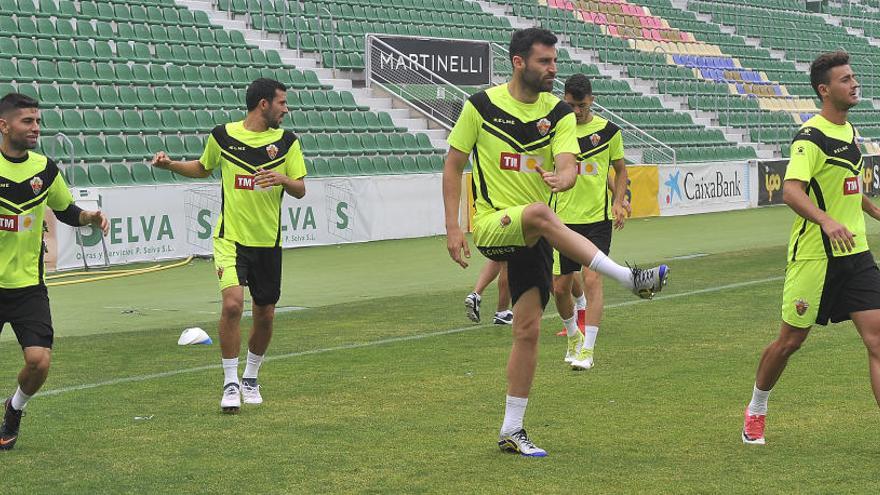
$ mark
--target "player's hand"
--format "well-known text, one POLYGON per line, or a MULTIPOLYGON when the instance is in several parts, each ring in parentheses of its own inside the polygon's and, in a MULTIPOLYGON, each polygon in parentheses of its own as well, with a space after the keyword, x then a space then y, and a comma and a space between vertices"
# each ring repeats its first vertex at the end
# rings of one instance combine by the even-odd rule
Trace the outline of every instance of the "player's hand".
POLYGON ((106 216, 99 210, 95 211, 88 211, 84 212, 86 216, 86 223, 96 228, 100 228, 104 235, 107 235, 109 231, 109 222, 106 216))
POLYGON ((459 227, 447 228, 447 247, 450 257, 463 268, 468 268, 468 263, 464 260, 471 257, 467 241, 462 231, 459 227))
POLYGON ((829 218, 820 224, 821 229, 825 233, 833 247, 840 251, 851 252, 855 246, 854 234, 848 230, 845 226, 829 218))
POLYGON ((612 215, 614 219, 614 228, 617 230, 621 230, 624 226, 627 217, 631 216, 632 211, 630 203, 625 200, 619 202, 615 202, 612 206, 612 215))
POLYGON ((286 176, 274 170, 258 169, 255 175, 255 184, 260 187, 267 188, 277 185, 284 185, 286 176))
POLYGON ((550 188, 552 192, 557 193, 566 189, 561 178, 554 172, 547 172, 541 167, 537 165, 536 169, 541 175, 543 180, 550 188))
POLYGON ((172 161, 168 155, 164 151, 160 151, 155 154, 152 161, 152 166, 157 168, 168 169, 172 161))

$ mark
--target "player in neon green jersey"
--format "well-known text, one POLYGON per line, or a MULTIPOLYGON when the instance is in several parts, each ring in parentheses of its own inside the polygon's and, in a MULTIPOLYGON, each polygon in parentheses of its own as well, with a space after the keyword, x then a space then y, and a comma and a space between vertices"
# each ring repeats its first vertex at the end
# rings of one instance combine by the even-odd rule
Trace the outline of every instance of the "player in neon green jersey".
POLYGON ((810 81, 822 104, 821 112, 803 124, 791 144, 791 155, 783 186, 783 200, 797 215, 791 230, 782 305, 782 323, 779 336, 763 352, 756 375, 752 399, 744 412, 743 443, 765 444, 765 420, 769 393, 785 369, 788 359, 804 342, 812 325, 852 320, 868 351, 869 369, 874 396, 880 406, 880 272, 869 250, 865 234, 865 213, 880 221, 880 211, 862 191, 862 158, 855 129, 847 120, 848 111, 859 102, 859 84, 849 64, 849 55, 844 52, 831 52, 818 56, 810 66, 810 81))
POLYGON ((258 371, 272 335, 275 306, 280 297, 282 254, 280 244, 280 209, 284 192, 298 199, 305 195, 305 168, 300 142, 295 134, 279 128, 288 111, 285 86, 271 79, 257 79, 250 84, 246 93, 247 115, 245 120, 218 126, 209 135, 203 154, 199 159, 185 162, 173 161, 163 152, 157 153, 153 161, 154 166, 168 169, 188 177, 208 177, 215 168, 221 168, 222 202, 220 215, 214 230, 214 257, 223 301, 219 329, 224 377, 221 409, 228 413, 239 413, 242 397, 246 404, 261 404, 262 398, 257 381, 258 371), (243 286, 248 286, 253 300, 253 326, 249 337, 247 363, 240 381, 238 375, 240 340, 240 321, 243 309, 243 286))
POLYGON ((56 163, 51 159, 30 150, 36 148, 40 132, 39 103, 31 97, 11 92, 0 99, 0 200, 0 332, 6 323, 10 324, 22 349, 25 365, 18 376, 18 387, 12 396, 5 401, 3 422, 0 426, 0 450, 11 450, 17 441, 23 409, 31 397, 36 394, 47 378, 54 336, 47 289, 44 280, 43 253, 43 225, 46 207, 51 208, 58 220, 72 226, 91 225, 108 233, 108 221, 101 211, 84 211, 77 207, 56 163))
POLYGON ((502 450, 526 456, 543 457, 547 453, 531 441, 523 427, 523 419, 537 363, 537 347, 541 316, 550 296, 552 246, 572 259, 618 281, 641 297, 650 298, 663 287, 669 271, 666 265, 647 270, 623 268, 599 251, 590 241, 565 227, 550 207, 554 194, 572 187, 576 178, 575 157, 579 150, 575 134, 575 117, 570 107, 550 93, 556 73, 556 36, 542 28, 517 30, 512 37, 509 51, 513 72, 510 82, 477 93, 469 98, 448 138, 450 148, 444 165, 443 184, 448 253, 455 262, 466 268, 469 248, 459 224, 462 173, 469 156, 473 156, 473 188, 475 195, 474 242, 483 255, 496 261, 506 261, 513 309, 513 344, 507 367, 508 384, 505 414, 498 443, 502 450))
MULTIPOLYGON (((630 209, 625 197, 628 177, 624 161, 624 152, 621 131, 618 126, 591 112, 590 108, 594 100, 590 80, 582 74, 575 74, 565 82, 564 99, 572 108, 576 116, 579 148, 576 185, 571 189, 558 194, 553 205, 558 216, 568 227, 590 240, 606 255, 610 254, 612 227, 622 229, 630 209), (608 186, 609 173, 612 166, 615 172, 612 196, 608 186)), ((554 293, 557 310, 562 318, 568 339, 565 361, 575 370, 592 369, 594 346, 599 329, 604 303, 601 277, 595 271, 583 270, 582 281, 587 303, 583 336, 579 330, 572 294, 574 277, 582 270, 582 265, 554 251, 554 293)))

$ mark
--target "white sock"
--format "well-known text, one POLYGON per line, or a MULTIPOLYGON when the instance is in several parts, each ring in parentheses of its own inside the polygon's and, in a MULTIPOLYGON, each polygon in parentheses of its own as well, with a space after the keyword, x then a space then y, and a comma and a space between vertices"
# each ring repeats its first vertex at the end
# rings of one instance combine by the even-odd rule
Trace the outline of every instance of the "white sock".
POLYGON ((12 398, 11 403, 12 408, 18 411, 23 410, 27 403, 31 398, 33 396, 23 393, 19 385, 14 394, 12 398))
POLYGON ((594 349, 595 343, 599 329, 597 326, 591 326, 587 325, 589 326, 585 326, 585 338, 583 346, 588 349, 594 349))
POLYGON ((767 411, 767 406, 769 395, 771 391, 763 391, 757 388, 756 384, 753 389, 753 395, 748 407, 749 415, 766 415, 767 411))
POLYGON ((502 435, 514 433, 522 428, 524 415, 528 400, 528 398, 520 398, 507 395, 506 400, 505 416, 501 430, 502 435))
POLYGON ((619 265, 610 258, 600 251, 597 252, 590 264, 589 268, 594 271, 618 281, 620 283, 629 289, 633 289, 632 269, 619 265))
POLYGON ((587 300, 584 294, 580 295, 577 299, 576 297, 575 305, 575 309, 578 310, 582 310, 586 309, 587 305, 587 300))
POLYGON ((562 320, 568 337, 572 337, 576 336, 579 332, 577 321, 577 316, 575 313, 571 318, 562 320))
POLYGON ((259 369, 263 360, 264 356, 260 355, 253 354, 252 352, 248 351, 245 369, 243 373, 242 378, 252 378, 256 379, 258 376, 259 369))
POLYGON ((240 384, 237 371, 238 371, 239 358, 237 356, 236 358, 226 359, 221 359, 223 369, 224 373, 224 385, 231 383, 240 384))

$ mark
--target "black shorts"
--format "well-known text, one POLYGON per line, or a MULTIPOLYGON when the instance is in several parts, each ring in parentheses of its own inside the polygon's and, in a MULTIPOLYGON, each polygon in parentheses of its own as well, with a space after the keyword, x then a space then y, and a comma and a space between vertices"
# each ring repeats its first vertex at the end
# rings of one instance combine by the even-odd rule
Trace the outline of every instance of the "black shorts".
POLYGON ((250 291, 254 304, 262 306, 276 304, 280 298, 282 262, 282 252, 281 247, 254 247, 246 246, 224 239, 214 238, 214 255, 221 291, 232 286, 247 286, 250 291))
POLYGON ((533 287, 537 287, 540 293, 542 309, 546 307, 549 300, 552 283, 552 248, 545 239, 541 238, 533 247, 515 247, 502 250, 490 248, 479 248, 486 257, 495 261, 507 261, 508 281, 512 304, 515 304, 524 293, 533 287))
POLYGON ((820 325, 826 325, 829 320, 834 323, 849 320, 851 313, 868 310, 880 309, 880 272, 870 251, 866 251, 854 255, 830 258, 820 301, 819 310, 816 323, 820 325))
POLYGON ((6 323, 10 323, 20 345, 23 349, 27 347, 37 347, 52 348, 54 334, 46 285, 38 285, 29 287, 16 289, 0 289, 0 333, 6 323))
MULTIPOLYGON (((602 252, 607 256, 610 252, 611 241, 612 235, 612 222, 608 220, 587 224, 567 224, 566 226, 589 240, 602 252)), ((580 271, 582 265, 558 252, 559 266, 554 268, 554 273, 561 275, 580 271)))

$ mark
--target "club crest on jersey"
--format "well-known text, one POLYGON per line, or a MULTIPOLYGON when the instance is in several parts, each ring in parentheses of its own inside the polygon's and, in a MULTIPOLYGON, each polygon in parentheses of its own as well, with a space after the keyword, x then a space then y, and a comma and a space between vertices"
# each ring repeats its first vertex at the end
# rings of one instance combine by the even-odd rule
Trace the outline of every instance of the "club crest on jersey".
POLYGON ((37 195, 39 194, 43 187, 43 180, 37 176, 34 176, 29 183, 31 187, 34 194, 37 195))
POLYGON ((804 298, 799 298, 795 303, 795 310, 799 316, 803 316, 809 308, 809 304, 804 298))
POLYGON ((504 215, 500 220, 500 225, 502 228, 506 227, 511 224, 511 219, 509 215, 504 215))
POLYGON ((593 147, 597 146, 601 140, 601 138, 598 134, 594 133, 589 137, 591 144, 592 142, 593 147))
POLYGON ((551 123, 547 118, 543 118, 537 122, 537 129, 541 136, 545 136, 550 131, 551 123))
POLYGON ((278 147, 273 144, 270 144, 265 148, 270 160, 274 160, 278 154, 279 150, 278 147))

